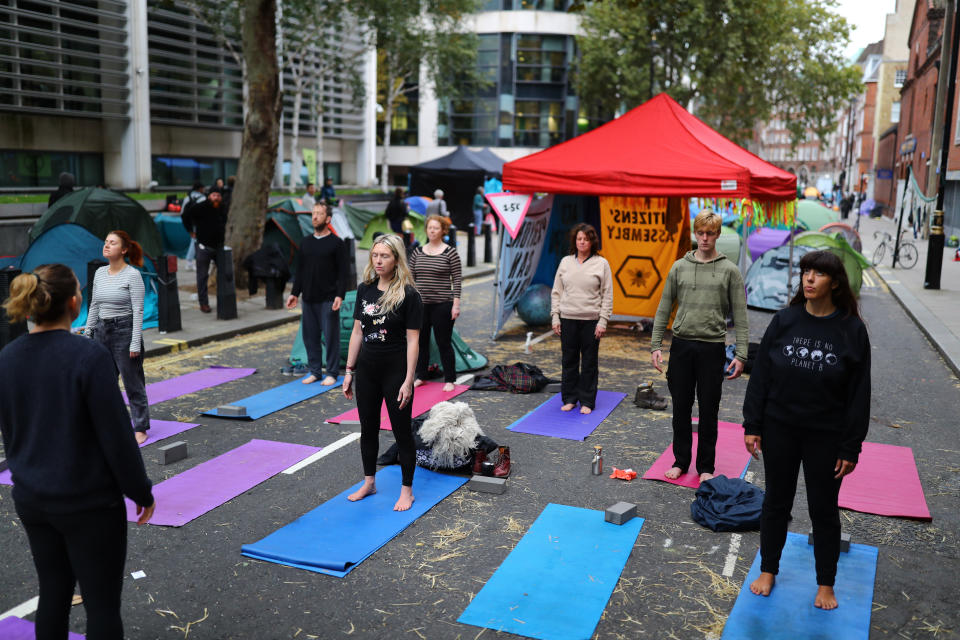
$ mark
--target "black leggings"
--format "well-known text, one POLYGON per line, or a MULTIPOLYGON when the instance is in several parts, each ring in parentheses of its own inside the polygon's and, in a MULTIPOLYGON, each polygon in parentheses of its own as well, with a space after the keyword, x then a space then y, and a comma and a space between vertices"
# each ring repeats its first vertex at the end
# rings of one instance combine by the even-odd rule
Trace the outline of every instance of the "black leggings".
POLYGON ((761 443, 766 485, 761 520, 761 571, 777 574, 782 550, 786 539, 788 523, 794 500, 800 466, 803 467, 809 513, 812 523, 817 585, 834 586, 840 545, 841 529, 838 501, 841 480, 834 479, 838 450, 837 435, 830 433, 775 425, 763 428, 761 443))
POLYGON ((355 391, 361 428, 360 449, 365 476, 373 476, 376 472, 379 441, 381 407, 385 400, 394 437, 398 445, 399 457, 402 473, 402 484, 411 488, 414 475, 416 452, 411 423, 413 397, 403 408, 399 408, 397 398, 407 372, 406 350, 385 354, 368 354, 362 347, 356 364, 355 391))
POLYGON ((440 303, 423 303, 423 318, 419 341, 419 353, 416 373, 417 379, 425 380, 429 366, 431 327, 437 344, 444 376, 444 382, 454 382, 456 378, 455 358, 452 345, 452 334, 455 321, 451 317, 453 300, 440 303))
POLYGON ((599 341, 595 335, 598 320, 581 320, 561 318, 561 356, 562 360, 561 397, 564 404, 574 404, 578 402, 584 407, 595 408, 598 383, 598 359, 599 341))
POLYGON ((91 640, 123 640, 123 629, 120 611, 127 543, 127 524, 125 503, 121 499, 115 506, 67 514, 49 514, 19 503, 15 506, 28 538, 38 576, 39 598, 35 627, 37 640, 67 638, 72 596, 75 584, 79 583, 87 618, 86 639, 91 640))
POLYGON ((674 466, 686 473, 691 463, 692 447, 692 409, 695 396, 698 404, 698 438, 696 468, 698 474, 714 472, 719 408, 721 397, 725 356, 725 344, 690 340, 674 337, 671 346, 667 373, 668 387, 671 394, 673 406, 673 440, 674 466))

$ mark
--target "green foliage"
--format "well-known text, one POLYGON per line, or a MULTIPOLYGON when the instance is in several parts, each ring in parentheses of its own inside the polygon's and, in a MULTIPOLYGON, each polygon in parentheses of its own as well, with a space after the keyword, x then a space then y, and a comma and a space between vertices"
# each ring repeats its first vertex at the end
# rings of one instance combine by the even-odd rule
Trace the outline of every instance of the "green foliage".
POLYGON ((577 40, 582 55, 576 73, 577 90, 584 103, 608 111, 631 109, 660 92, 666 92, 683 105, 694 104, 696 114, 732 140, 742 143, 751 138, 754 125, 780 115, 791 133, 794 145, 805 139, 809 128, 824 142, 841 106, 861 90, 860 72, 841 57, 849 36, 849 24, 834 12, 835 0, 609 0, 587 4, 582 12, 584 35, 577 40))

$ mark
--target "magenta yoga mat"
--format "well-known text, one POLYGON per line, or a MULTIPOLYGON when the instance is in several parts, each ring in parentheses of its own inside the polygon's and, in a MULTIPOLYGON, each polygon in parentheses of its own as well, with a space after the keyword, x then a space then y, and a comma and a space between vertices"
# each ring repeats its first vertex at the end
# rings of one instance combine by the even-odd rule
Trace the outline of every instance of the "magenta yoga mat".
POLYGON ((556 394, 533 410, 510 425, 506 429, 516 432, 548 436, 581 441, 591 434, 608 415, 616 408, 626 395, 624 392, 597 391, 596 405, 590 414, 581 414, 578 406, 569 412, 561 411, 562 403, 561 394, 556 394))
MULTIPOLYGON (((157 506, 149 524, 168 526, 181 526, 225 503, 320 450, 318 447, 255 439, 247 443, 154 486, 153 493, 157 506)), ((126 500, 128 521, 136 521, 136 507, 131 501, 126 500)))
MULTIPOLYGON (((427 382, 414 390, 414 397, 412 411, 412 417, 416 417, 428 411, 435 405, 442 401, 449 401, 468 390, 468 385, 455 385, 454 391, 446 392, 442 391, 443 383, 427 382)), ((327 420, 330 424, 339 424, 346 421, 359 421, 359 411, 355 408, 327 420)), ((391 425, 385 404, 381 404, 381 420, 380 429, 385 430, 391 430, 391 425)))
POLYGON ((906 517, 924 520, 932 520, 920 480, 912 449, 907 447, 864 442, 857 467, 842 480, 838 503, 841 508, 886 516, 906 517))
MULTIPOLYGON (((751 457, 745 449, 742 424, 719 421, 714 474, 734 478, 743 477, 751 457)), ((690 470, 675 480, 667 479, 663 474, 672 467, 674 460, 672 444, 664 452, 644 474, 642 479, 655 480, 697 489, 701 483, 692 462, 690 470)), ((691 460, 696 460, 698 434, 694 431, 691 460)))
MULTIPOLYGON (((151 405, 248 376, 256 372, 256 368, 239 368, 215 366, 145 386, 149 405, 151 405)), ((128 402, 125 392, 123 396, 125 402, 128 402)))

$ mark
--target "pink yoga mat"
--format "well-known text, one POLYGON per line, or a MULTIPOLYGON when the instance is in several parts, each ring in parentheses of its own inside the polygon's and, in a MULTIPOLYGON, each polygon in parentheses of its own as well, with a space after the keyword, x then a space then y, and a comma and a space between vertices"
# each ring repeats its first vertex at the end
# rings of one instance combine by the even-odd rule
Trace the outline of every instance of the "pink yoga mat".
POLYGON ((886 516, 906 517, 924 520, 932 520, 921 484, 912 449, 907 447, 864 442, 857 466, 854 471, 843 479, 839 495, 839 506, 846 509, 886 516))
MULTIPOLYGON (((751 458, 744 445, 744 434, 742 425, 734 423, 719 421, 715 463, 715 475, 724 475, 730 478, 742 477, 751 458)), ((675 480, 667 479, 663 474, 672 467, 674 460, 672 446, 668 446, 664 452, 644 474, 643 479, 656 480, 692 488, 697 488, 701 485, 692 461, 689 471, 675 480)), ((691 460, 695 461, 698 441, 698 435, 695 431, 692 435, 693 441, 691 460)))
MULTIPOLYGON (((146 391, 149 405, 151 405, 248 376, 256 372, 256 368, 239 368, 215 366, 159 382, 146 385, 146 391)), ((125 402, 128 402, 125 392, 123 396, 125 402)))
MULTIPOLYGON (((34 623, 15 616, 11 616, 0 620, 0 637, 4 640, 34 640, 36 636, 35 627, 34 623)), ((67 640, 84 640, 85 636, 74 632, 68 632, 67 640)))
MULTIPOLYGON (((144 443, 139 445, 140 448, 150 445, 193 428, 200 425, 193 423, 188 423, 173 421, 155 420, 151 419, 150 424, 150 428, 147 433, 149 437, 144 443)), ((0 473, 0 484, 13 485, 13 483, 10 470, 5 470, 0 473)))
MULTIPOLYGON (((441 401, 448 401, 468 390, 468 385, 456 385, 452 392, 442 392, 443 383, 433 382, 427 382, 414 390, 414 397, 412 411, 412 417, 416 417, 424 413, 441 401)), ((345 421, 359 421, 359 414, 357 409, 353 409, 327 420, 328 423, 339 424, 345 421)), ((392 430, 385 403, 381 407, 381 430, 392 430)))
MULTIPOLYGON (((255 439, 247 443, 154 486, 153 493, 157 507, 149 524, 171 526, 181 526, 223 504, 320 450, 318 447, 255 439)), ((130 522, 136 521, 136 506, 127 499, 127 517, 130 522)))

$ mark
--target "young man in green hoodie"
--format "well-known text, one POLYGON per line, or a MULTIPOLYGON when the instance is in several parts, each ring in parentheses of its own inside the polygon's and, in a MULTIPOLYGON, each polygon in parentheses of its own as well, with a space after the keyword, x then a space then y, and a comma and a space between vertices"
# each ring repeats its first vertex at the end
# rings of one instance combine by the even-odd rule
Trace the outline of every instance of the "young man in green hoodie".
POLYGON ((696 216, 693 224, 698 247, 675 262, 668 275, 654 321, 651 343, 651 362, 662 373, 662 339, 671 314, 676 306, 667 378, 673 404, 673 444, 674 464, 664 475, 672 480, 687 472, 691 462, 692 436, 692 408, 695 395, 698 402, 699 416, 696 468, 702 482, 713 477, 727 328, 726 317, 732 311, 736 334, 736 357, 726 370, 732 380, 741 374, 747 356, 748 332, 744 284, 737 265, 715 250, 722 220, 715 212, 704 210, 696 216))

